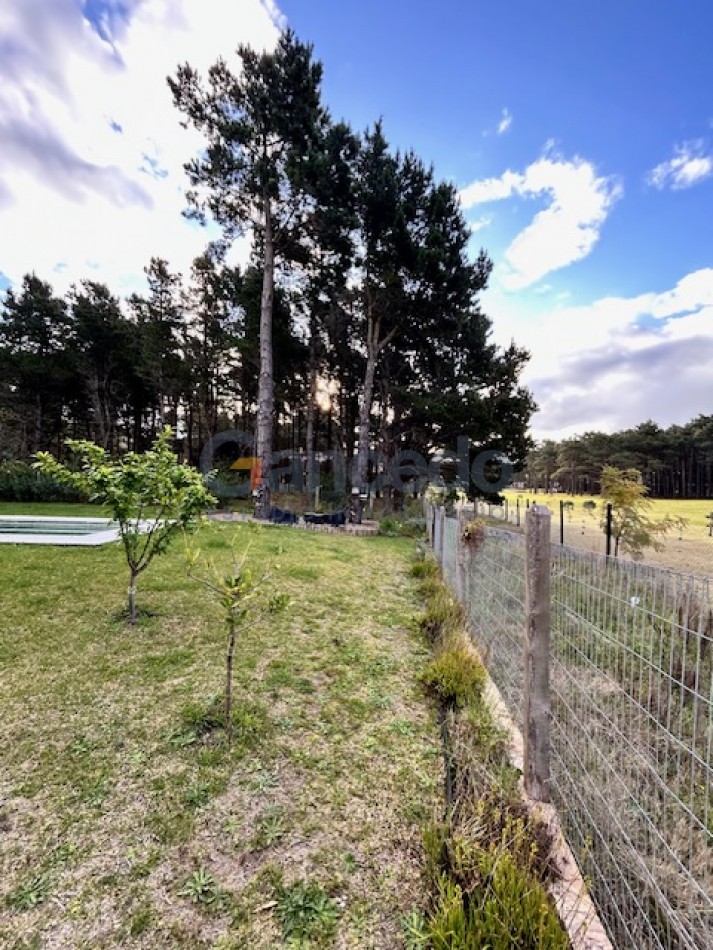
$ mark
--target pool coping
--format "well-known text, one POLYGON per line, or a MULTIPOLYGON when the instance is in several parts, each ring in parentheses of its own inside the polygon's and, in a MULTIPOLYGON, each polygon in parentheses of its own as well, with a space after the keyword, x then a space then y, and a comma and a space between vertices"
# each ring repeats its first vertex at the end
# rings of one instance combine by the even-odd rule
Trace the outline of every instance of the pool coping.
MULTIPOLYGON (((97 528, 94 532, 79 534, 61 534, 44 533, 40 530, 32 534, 0 533, 0 544, 27 544, 61 546, 99 546, 116 541, 120 536, 118 527, 108 528, 107 525, 112 524, 111 519, 105 518, 16 515, 1 515, 0 519, 1 523, 24 522, 37 523, 41 529, 42 524, 59 523, 74 523, 86 525, 96 524, 97 528)), ((142 530, 146 530, 146 522, 142 522, 142 530)))

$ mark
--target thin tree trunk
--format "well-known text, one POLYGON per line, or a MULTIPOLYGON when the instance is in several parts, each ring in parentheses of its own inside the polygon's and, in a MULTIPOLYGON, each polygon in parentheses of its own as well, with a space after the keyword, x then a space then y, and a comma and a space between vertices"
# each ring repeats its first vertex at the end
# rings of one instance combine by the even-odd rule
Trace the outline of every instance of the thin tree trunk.
POLYGON ((129 621, 133 626, 137 621, 136 594, 136 585, 137 573, 132 570, 130 577, 130 582, 128 592, 128 605, 129 621))
POLYGON ((306 459, 307 465, 306 478, 306 489, 307 493, 314 491, 316 487, 315 430, 316 399, 317 389, 316 344, 315 335, 317 331, 311 318, 309 352, 309 389, 306 426, 306 459))
POLYGON ((231 619, 229 630, 228 647, 226 657, 226 682, 225 705, 225 727, 228 745, 232 743, 232 689, 233 665, 236 637, 236 629, 234 621, 231 619))
POLYGON ((261 303, 260 328, 260 368, 258 386, 257 441, 256 452, 261 464, 261 479, 262 495, 258 513, 265 517, 270 505, 269 491, 272 456, 272 448, 274 396, 272 326, 274 287, 274 240, 270 204, 266 199, 265 208, 265 254, 261 303))
POLYGON ((44 418, 42 400, 42 395, 38 392, 36 399, 35 426, 35 451, 39 451, 44 447, 42 444, 44 418))
POLYGON ((358 446, 357 453, 357 470, 360 490, 365 490, 367 483, 369 455, 370 420, 377 357, 378 353, 377 343, 378 339, 378 322, 374 326, 370 320, 367 345, 367 359, 365 371, 364 385, 359 412, 358 446))

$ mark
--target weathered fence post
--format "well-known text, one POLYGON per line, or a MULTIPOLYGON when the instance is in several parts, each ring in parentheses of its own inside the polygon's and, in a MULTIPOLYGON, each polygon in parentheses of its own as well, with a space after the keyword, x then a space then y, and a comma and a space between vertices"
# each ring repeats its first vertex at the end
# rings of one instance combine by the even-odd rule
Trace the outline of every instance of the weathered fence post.
POLYGON ((551 514, 546 506, 533 505, 526 513, 526 616, 525 649, 524 732, 524 780, 526 793, 538 801, 546 802, 550 801, 550 718, 551 714, 549 672, 550 656, 551 596, 550 586, 551 514))
POLYGON ((465 583, 466 561, 466 544, 463 537, 464 528, 468 520, 468 514, 463 506, 458 510, 457 519, 456 558, 456 594, 457 598, 462 605, 465 605, 465 583))
POLYGON ((438 548, 435 553, 438 561, 441 566, 443 566, 444 534, 445 534, 445 516, 446 518, 445 506, 440 506, 438 509, 438 548))

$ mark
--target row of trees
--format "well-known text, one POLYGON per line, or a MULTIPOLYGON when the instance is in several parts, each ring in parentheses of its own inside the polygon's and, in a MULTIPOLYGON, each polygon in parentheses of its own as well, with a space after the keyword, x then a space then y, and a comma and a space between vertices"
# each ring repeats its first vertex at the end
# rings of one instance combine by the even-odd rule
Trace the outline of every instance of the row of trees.
POLYGON ((266 481, 275 448, 301 449, 309 460, 320 447, 340 449, 348 463, 356 454, 360 484, 367 483, 369 449, 377 445, 387 458, 404 446, 423 452, 455 444, 459 435, 469 436, 475 450, 492 447, 522 466, 530 445, 526 431, 534 402, 518 380, 528 355, 514 344, 502 351, 489 342, 490 323, 477 302, 492 269, 486 253, 469 259, 470 234, 453 184, 439 180, 417 155, 392 151, 379 122, 361 136, 331 118, 321 101, 321 65, 312 59, 312 49, 287 31, 271 54, 240 47, 241 70, 236 76, 219 60, 203 79, 187 64, 168 80, 179 112, 205 136, 206 148, 187 164, 189 217, 216 220, 224 232, 184 279, 158 258, 147 267, 148 293, 120 303, 105 286, 86 281, 61 300, 34 274, 8 295, 0 315, 0 419, 3 454, 23 458, 40 449, 59 450, 64 436, 87 437, 110 449, 142 448, 168 422, 185 440, 185 455, 194 462, 208 436, 234 426, 252 431, 266 481), (232 240, 245 232, 253 238, 253 260, 244 273, 225 263, 232 240))
MULTIPOLYGON (((65 437, 90 439, 109 451, 140 450, 153 441, 166 423, 181 427, 186 455, 192 458, 212 433, 231 424, 252 428, 259 366, 257 325, 259 318, 261 275, 254 267, 243 272, 219 263, 211 252, 195 261, 189 281, 170 271, 167 261, 154 258, 146 268, 148 293, 120 301, 105 284, 86 280, 63 297, 55 295, 51 285, 32 274, 25 277, 20 288, 7 292, 0 314, 0 458, 26 459, 41 449, 62 454, 65 437)), ((291 311, 280 294, 275 311, 278 391, 286 405, 297 402, 300 368, 303 372, 305 348, 295 331, 291 311)))
POLYGON ((638 470, 651 497, 674 498, 713 498, 713 415, 701 415, 685 425, 663 428, 650 420, 634 428, 610 434, 591 432, 559 442, 546 440, 530 451, 523 474, 528 487, 548 491, 554 488, 571 493, 598 493, 601 488, 601 473, 605 465, 638 470))

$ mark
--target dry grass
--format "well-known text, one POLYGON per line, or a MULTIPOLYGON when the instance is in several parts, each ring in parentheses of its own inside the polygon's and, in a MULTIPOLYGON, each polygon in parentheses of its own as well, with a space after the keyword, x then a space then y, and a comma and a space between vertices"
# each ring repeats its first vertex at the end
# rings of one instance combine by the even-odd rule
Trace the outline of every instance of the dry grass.
MULTIPOLYGON (((435 715, 417 682, 429 649, 413 618, 418 606, 407 574, 408 542, 387 538, 355 539, 265 528, 251 550, 254 562, 277 562, 276 582, 293 597, 289 611, 240 639, 236 675, 237 706, 243 727, 231 752, 213 738, 192 741, 181 715, 186 706, 204 703, 222 687, 224 635, 218 606, 187 580, 179 549, 158 560, 142 580, 138 601, 144 612, 136 630, 125 625, 121 615, 127 579, 117 545, 93 550, 6 545, 0 552, 0 686, 3 715, 0 787, 2 874, 0 878, 0 944, 9 948, 210 947, 279 947, 294 882, 306 881, 336 916, 336 924, 315 929, 312 946, 379 948, 403 946, 402 914, 421 902, 419 827, 440 798, 441 766, 435 715)), ((228 556, 231 538, 243 545, 248 526, 214 524, 204 530, 199 545, 218 560, 228 556)))
MULTIPOLYGON (((643 558, 645 562, 677 571, 706 575, 713 573, 713 539, 706 516, 713 511, 713 500, 695 500, 651 499, 650 515, 654 520, 669 517, 686 519, 686 525, 670 532, 663 541, 663 548, 660 552, 651 547, 646 550, 643 558)), ((513 507, 519 497, 523 519, 526 500, 548 506, 552 513, 552 538, 554 543, 559 543, 559 501, 574 502, 574 508, 566 510, 564 526, 565 544, 605 555, 606 542, 604 534, 599 526, 600 514, 599 509, 600 499, 595 496, 531 493, 509 490, 503 493, 513 507), (598 507, 593 515, 582 507, 586 501, 594 501, 598 507)), ((622 554, 622 560, 629 560, 629 556, 622 554)))

